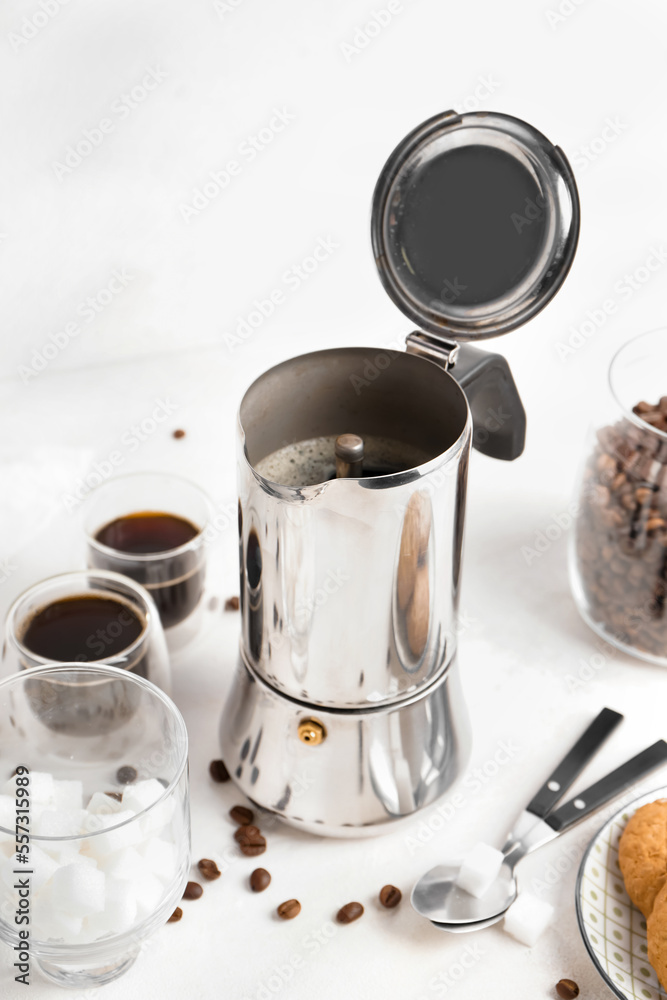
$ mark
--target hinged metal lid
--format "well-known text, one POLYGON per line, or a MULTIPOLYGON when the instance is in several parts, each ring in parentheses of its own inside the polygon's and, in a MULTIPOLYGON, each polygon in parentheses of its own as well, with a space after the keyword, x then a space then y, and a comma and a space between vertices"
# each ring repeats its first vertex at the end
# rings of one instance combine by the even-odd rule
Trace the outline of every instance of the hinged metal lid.
POLYGON ((579 234, 579 199, 572 171, 564 154, 533 127, 515 117, 483 112, 459 115, 450 110, 423 123, 399 144, 384 166, 374 192, 372 212, 372 242, 380 277, 390 297, 413 322, 437 337, 465 341, 496 337, 526 322, 547 304, 559 289, 572 263, 579 234))

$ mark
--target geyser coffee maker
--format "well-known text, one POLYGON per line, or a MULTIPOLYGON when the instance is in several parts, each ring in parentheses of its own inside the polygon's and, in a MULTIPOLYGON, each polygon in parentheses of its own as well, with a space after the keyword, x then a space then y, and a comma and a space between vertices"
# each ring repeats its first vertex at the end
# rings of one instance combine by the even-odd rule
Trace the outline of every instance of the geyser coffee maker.
POLYGON ((332 348, 285 361, 256 379, 242 399, 238 420, 239 541, 242 630, 238 667, 219 727, 222 754, 231 776, 248 798, 292 824, 324 835, 357 835, 377 832, 439 798, 461 774, 469 754, 469 727, 456 664, 456 622, 469 448, 510 461, 522 452, 526 417, 506 360, 470 345, 520 326, 543 308, 558 290, 572 263, 579 233, 579 202, 572 171, 563 153, 530 125, 503 114, 449 112, 434 117, 410 133, 391 154, 375 187, 372 212, 372 240, 377 268, 388 295, 419 329, 407 335, 407 352, 362 348, 332 348))

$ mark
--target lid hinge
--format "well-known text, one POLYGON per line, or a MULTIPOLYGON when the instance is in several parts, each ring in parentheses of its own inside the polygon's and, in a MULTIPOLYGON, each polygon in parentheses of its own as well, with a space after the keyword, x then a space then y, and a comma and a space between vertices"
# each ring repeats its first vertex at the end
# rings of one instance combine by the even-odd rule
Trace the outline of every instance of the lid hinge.
POLYGON ((406 353, 422 356, 434 361, 446 370, 451 369, 455 365, 460 346, 457 342, 448 340, 420 331, 415 331, 406 336, 406 353))

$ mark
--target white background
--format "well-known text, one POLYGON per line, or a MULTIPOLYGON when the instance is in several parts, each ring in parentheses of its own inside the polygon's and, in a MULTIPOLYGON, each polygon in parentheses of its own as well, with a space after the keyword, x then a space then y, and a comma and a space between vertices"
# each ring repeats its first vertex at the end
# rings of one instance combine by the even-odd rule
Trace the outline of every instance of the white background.
MULTIPOLYGON (((528 120, 564 149, 575 169, 582 202, 582 236, 572 272, 558 297, 527 327, 494 344, 508 354, 528 412, 528 443, 522 459, 508 466, 474 455, 470 477, 462 611, 468 624, 461 640, 461 668, 474 728, 473 767, 488 768, 503 739, 519 749, 477 793, 464 789, 465 807, 418 849, 411 843, 433 809, 404 830, 367 842, 322 841, 279 827, 271 830, 264 862, 274 875, 270 891, 254 897, 245 886, 253 860, 236 857, 199 902, 184 904, 184 920, 159 932, 130 974, 99 993, 107 1000, 140 998, 383 997, 411 1000, 441 996, 432 979, 454 967, 466 945, 476 944, 481 955, 449 994, 460 999, 549 997, 563 975, 579 981, 582 998, 609 996, 585 952, 575 923, 575 863, 542 895, 556 907, 555 920, 532 951, 494 928, 469 938, 443 936, 404 905, 382 913, 372 900, 386 881, 408 891, 419 873, 481 839, 500 844, 514 815, 594 714, 605 704, 625 712, 626 720, 582 781, 586 784, 664 734, 665 675, 603 647, 579 620, 566 584, 566 532, 536 558, 524 551, 569 505, 588 424, 604 398, 606 366, 615 348, 631 335, 664 324, 665 265, 629 295, 626 280, 667 237, 665 193, 665 10, 659 0, 562 0, 511 0, 505 3, 402 0, 387 25, 366 43, 359 31, 385 3, 237 0, 234 7, 209 0, 69 0, 5 0, 0 10, 0 71, 4 176, 0 201, 2 327, 0 541, 2 610, 26 584, 82 563, 77 504, 69 514, 62 497, 114 450, 122 455, 118 471, 160 467, 195 478, 223 505, 234 500, 234 412, 247 383, 275 361, 318 347, 394 344, 411 330, 377 280, 370 248, 369 207, 375 179, 394 145, 419 122, 446 108, 498 110, 528 120), (298 290, 287 289, 281 276, 310 253, 321 237, 339 245, 298 290), (285 299, 246 341, 229 349, 239 322, 277 287, 285 299), (243 142, 269 125, 276 107, 294 118, 250 163, 241 153, 243 142), (354 898, 367 905, 365 918, 312 946, 340 905, 354 898), (242 170, 196 214, 188 211, 200 189, 233 158, 242 170), (67 171, 57 166, 103 118, 112 123, 99 144, 67 171), (89 322, 80 306, 89 296, 101 302, 114 270, 126 274, 126 286, 89 322), (149 418, 161 398, 177 408, 135 447, 132 426, 149 418), (163 80, 126 112, 122 100, 152 70, 163 80), (293 895, 302 900, 302 915, 290 924, 272 918, 274 906, 293 895), (286 984, 270 977, 296 956, 299 967, 286 984), (170 436, 179 425, 188 433, 180 442, 170 436), (75 322, 76 336, 60 335, 75 322)), ((175 695, 191 731, 193 851, 222 861, 232 842, 227 810, 239 797, 230 786, 213 786, 206 768, 217 752, 216 724, 235 660, 238 623, 233 613, 218 621, 175 667, 175 695)), ((580 852, 601 821, 599 816, 523 863, 523 879, 542 879, 568 845, 580 852)), ((234 526, 220 535, 211 582, 222 597, 237 592, 236 542, 234 526)), ((9 951, 0 950, 0 994, 10 1000, 27 994, 12 982, 9 951)), ((38 1000, 59 995, 35 974, 30 996, 38 1000)))

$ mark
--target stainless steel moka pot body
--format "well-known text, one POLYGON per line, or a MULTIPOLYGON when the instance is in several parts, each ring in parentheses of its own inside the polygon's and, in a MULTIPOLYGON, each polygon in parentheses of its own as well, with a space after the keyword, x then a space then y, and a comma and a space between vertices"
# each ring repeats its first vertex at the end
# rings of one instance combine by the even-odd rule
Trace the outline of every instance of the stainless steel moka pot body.
POLYGON ((469 756, 470 734, 457 666, 457 615, 468 461, 471 446, 495 458, 514 459, 524 449, 525 413, 505 359, 464 343, 501 334, 534 316, 558 290, 573 260, 579 229, 579 204, 571 170, 563 154, 531 126, 507 115, 444 113, 419 126, 396 148, 380 176, 373 199, 372 237, 377 267, 389 296, 420 328, 408 336, 406 352, 363 347, 322 350, 283 362, 259 377, 244 394, 238 417, 239 545, 242 630, 239 663, 219 726, 222 754, 232 778, 253 802, 314 833, 343 836, 380 832, 442 796, 461 775, 469 756))

